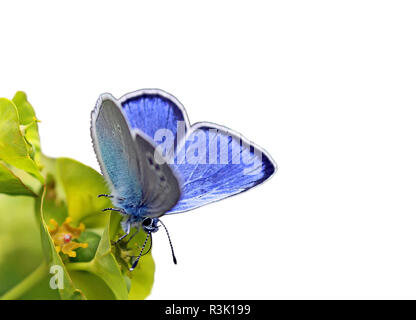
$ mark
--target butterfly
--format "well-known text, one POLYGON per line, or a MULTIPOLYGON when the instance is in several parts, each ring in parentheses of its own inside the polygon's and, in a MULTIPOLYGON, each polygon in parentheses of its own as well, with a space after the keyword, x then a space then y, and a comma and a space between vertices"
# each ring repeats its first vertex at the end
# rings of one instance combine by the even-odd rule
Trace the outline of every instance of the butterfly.
POLYGON ((121 223, 124 234, 116 243, 130 234, 133 228, 146 232, 147 236, 139 254, 132 264, 131 271, 136 267, 150 235, 163 226, 167 232, 175 265, 176 260, 169 234, 160 217, 165 215, 183 212, 244 192, 262 183, 271 177, 278 168, 268 153, 233 130, 213 123, 201 122, 191 125, 184 107, 175 97, 159 89, 143 89, 125 95, 118 100, 108 93, 101 94, 91 115, 91 133, 94 149, 103 175, 111 191, 111 195, 103 194, 98 196, 110 197, 114 207, 105 209, 119 212, 124 218, 121 223))

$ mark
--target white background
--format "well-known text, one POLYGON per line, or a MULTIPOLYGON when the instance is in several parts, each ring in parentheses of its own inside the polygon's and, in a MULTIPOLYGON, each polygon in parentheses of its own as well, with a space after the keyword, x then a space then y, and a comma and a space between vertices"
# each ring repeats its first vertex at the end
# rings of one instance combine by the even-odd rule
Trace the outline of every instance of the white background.
POLYGON ((11 98, 16 90, 25 90, 41 121, 40 130, 43 149, 48 155, 72 157, 98 169, 89 136, 90 113, 100 93, 110 92, 117 97, 140 88, 161 88, 175 95, 186 106, 191 122, 210 121, 230 126, 269 151, 279 166, 278 174, 265 184, 245 194, 186 213, 163 218, 172 236, 179 264, 173 265, 166 236, 161 232, 155 235, 154 254, 157 266, 152 298, 273 298, 416 298, 416 147, 416 44, 416 7, 413 1, 188 1, 140 3, 136 1, 71 1, 66 5, 56 1, 9 1, 0 3, 0 95, 11 98))

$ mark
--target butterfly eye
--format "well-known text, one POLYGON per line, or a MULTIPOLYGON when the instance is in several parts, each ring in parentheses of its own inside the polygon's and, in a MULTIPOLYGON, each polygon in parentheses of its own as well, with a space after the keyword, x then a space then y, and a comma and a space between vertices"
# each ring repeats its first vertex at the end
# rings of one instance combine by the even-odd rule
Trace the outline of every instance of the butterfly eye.
POLYGON ((147 217, 142 221, 142 225, 146 227, 150 226, 152 223, 152 219, 147 217))

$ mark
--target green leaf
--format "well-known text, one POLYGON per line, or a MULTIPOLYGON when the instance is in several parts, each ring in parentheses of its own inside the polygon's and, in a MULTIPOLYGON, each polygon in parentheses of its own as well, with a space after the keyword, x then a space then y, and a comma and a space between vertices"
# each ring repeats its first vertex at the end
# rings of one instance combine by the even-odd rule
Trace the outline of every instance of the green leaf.
POLYGON ((47 191, 44 204, 44 209, 45 221, 49 222, 53 217, 60 225, 69 215, 75 224, 82 222, 89 228, 96 228, 99 233, 102 233, 108 213, 103 213, 101 209, 111 206, 111 202, 105 198, 97 198, 98 194, 107 192, 107 188, 103 179, 100 174, 93 169, 72 159, 64 158, 55 159, 42 155, 41 159, 43 167, 42 173, 46 176, 47 191))
POLYGON ((74 222, 83 222, 87 228, 103 228, 106 224, 108 213, 102 213, 101 209, 111 206, 111 202, 105 198, 98 198, 98 194, 108 193, 108 189, 102 176, 93 169, 75 160, 67 158, 59 158, 57 161, 57 168, 59 179, 62 184, 66 196, 66 200, 68 208, 68 215, 73 218, 74 222))
POLYGON ((116 260, 111 251, 111 244, 109 234, 109 221, 111 217, 107 216, 107 226, 105 229, 95 256, 91 263, 92 267, 91 269, 93 273, 103 279, 107 285, 111 288, 117 300, 118 299, 128 299, 128 293, 126 285, 118 264, 116 260))
MULTIPOLYGON (((57 161, 55 158, 51 158, 41 154, 40 160, 41 160, 43 169, 42 170, 42 174, 46 177, 45 180, 46 192, 43 201, 43 217, 45 222, 49 223, 51 219, 54 219, 60 226, 68 216, 68 211, 66 203, 65 195, 62 184, 59 180, 59 177, 57 169, 57 161)), ((36 204, 39 211, 40 209, 41 199, 38 197, 36 204)))
POLYGON ((75 250, 77 253, 76 257, 70 258, 70 262, 88 262, 92 260, 95 256, 97 251, 97 249, 101 239, 101 236, 94 232, 92 232, 87 230, 83 232, 79 238, 74 241, 82 243, 88 243, 88 247, 86 248, 79 248, 75 250))
POLYGON ((5 164, 0 161, 0 193, 12 195, 18 195, 37 196, 35 192, 28 186, 25 185, 20 178, 13 173, 11 169, 6 166, 5 164))
POLYGON ((37 119, 32 105, 28 102, 26 94, 22 91, 18 91, 15 95, 12 100, 16 107, 19 115, 20 125, 25 126, 25 137, 28 142, 33 148, 35 152, 40 152, 40 139, 38 131, 37 119))
MULTIPOLYGON (((21 282, 28 276, 44 261, 44 257, 39 239, 39 225, 35 219, 34 208, 34 198, 25 196, 14 196, 0 195, 0 296, 4 294, 21 282)), ((45 271, 45 279, 41 280, 38 284, 21 296, 20 299, 60 299, 56 290, 50 290, 49 283, 50 274, 45 271)))
POLYGON ((103 280, 97 276, 91 273, 86 271, 82 271, 70 270, 69 273, 74 283, 85 295, 88 300, 116 300, 114 294, 103 280))
POLYGON ((57 252, 54 245, 53 240, 50 235, 46 224, 44 219, 43 210, 43 206, 46 190, 44 187, 41 197, 41 203, 39 207, 40 223, 41 236, 42 244, 44 250, 45 256, 49 266, 60 266, 63 271, 64 288, 59 290, 60 297, 65 300, 74 300, 85 299, 85 295, 81 291, 75 287, 73 282, 68 273, 62 260, 60 256, 57 252))
POLYGON ((45 182, 36 164, 29 154, 28 146, 20 129, 20 124, 17 109, 13 102, 4 98, 0 98, 0 159, 12 166, 23 170, 34 175, 41 183, 45 182))
MULTIPOLYGON (((128 293, 126 283, 119 266, 111 251, 111 245, 109 235, 109 217, 107 214, 106 221, 106 226, 97 250, 94 259, 89 262, 85 262, 71 263, 67 264, 67 267, 70 272, 78 271, 84 272, 84 279, 88 279, 88 272, 102 280, 113 294, 115 299, 119 299, 124 300, 128 299, 128 293)), ((92 283, 82 283, 83 288, 89 287, 96 282, 91 279, 92 283)), ((85 291, 88 292, 92 291, 92 288, 85 291)), ((98 292, 94 295, 97 296, 98 292)))

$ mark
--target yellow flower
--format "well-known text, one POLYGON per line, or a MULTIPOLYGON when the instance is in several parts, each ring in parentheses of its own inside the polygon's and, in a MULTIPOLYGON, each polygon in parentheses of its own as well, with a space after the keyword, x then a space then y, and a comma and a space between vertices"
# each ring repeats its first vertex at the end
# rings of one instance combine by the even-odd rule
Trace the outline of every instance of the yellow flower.
POLYGON ((50 223, 55 227, 53 228, 48 226, 48 230, 52 238, 57 252, 61 252, 71 257, 76 257, 76 252, 72 251, 80 247, 83 248, 87 248, 89 243, 83 243, 73 242, 72 240, 79 238, 80 234, 85 230, 85 226, 82 222, 78 228, 72 227, 69 224, 72 220, 69 216, 60 227, 54 219, 50 219, 50 223))

